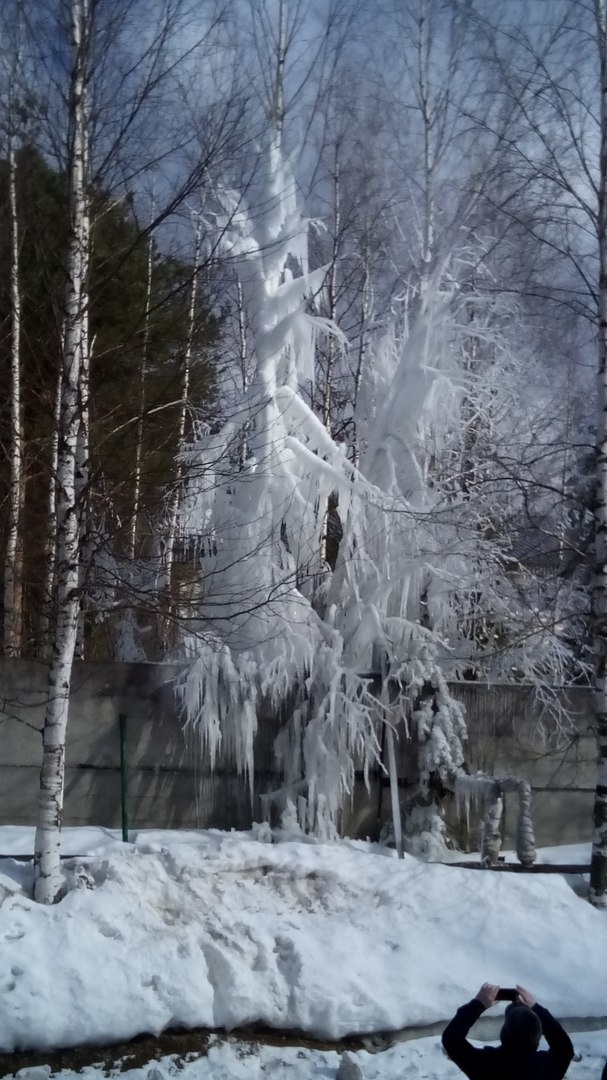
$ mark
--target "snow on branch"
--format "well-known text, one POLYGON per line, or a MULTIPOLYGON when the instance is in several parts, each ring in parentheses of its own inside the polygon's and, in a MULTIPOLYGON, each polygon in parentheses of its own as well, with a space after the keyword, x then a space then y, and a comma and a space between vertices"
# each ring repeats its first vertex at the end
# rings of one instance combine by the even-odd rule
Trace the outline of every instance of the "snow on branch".
MULTIPOLYGON (((446 676, 485 659, 512 612, 518 611, 492 506, 474 489, 482 470, 470 462, 471 432, 490 462, 491 423, 503 413, 494 378, 471 370, 468 297, 460 302, 452 259, 449 280, 429 282, 413 319, 398 319, 370 344, 361 383, 356 423, 362 453, 356 469, 303 398, 301 387, 312 375, 317 334, 338 332, 310 310, 311 298, 321 288, 325 270, 307 271, 307 223, 298 210, 291 167, 273 142, 253 206, 236 197, 226 241, 238 269, 250 338, 252 371, 238 404, 220 432, 202 432, 189 449, 181 525, 190 535, 209 536, 196 603, 182 647, 191 664, 178 689, 187 723, 198 730, 213 762, 228 752, 251 785, 254 773, 254 741, 259 708, 271 707, 282 720, 274 748, 284 783, 265 803, 295 807, 302 828, 333 835, 359 767, 367 779, 381 755, 381 726, 385 723, 417 735, 420 784, 427 791, 437 777, 447 785, 457 781, 459 799, 496 790, 492 779, 475 784, 464 778, 466 727, 462 706, 451 697, 446 676), (326 559, 326 524, 331 499, 341 534, 333 567, 326 559), (377 658, 391 694, 377 696, 365 673, 378 671, 377 658)), ((491 336, 478 331, 490 351, 491 336)))

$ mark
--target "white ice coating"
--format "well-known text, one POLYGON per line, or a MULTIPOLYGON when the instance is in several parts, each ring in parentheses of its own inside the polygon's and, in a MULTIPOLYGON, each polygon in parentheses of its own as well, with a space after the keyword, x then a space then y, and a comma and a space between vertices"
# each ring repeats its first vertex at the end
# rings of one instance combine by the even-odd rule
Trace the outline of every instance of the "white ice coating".
POLYGON ((484 587, 501 573, 500 559, 470 526, 470 507, 437 480, 435 464, 462 423, 463 384, 453 326, 452 296, 442 283, 430 283, 406 328, 395 322, 370 347, 359 398, 367 408, 356 417, 362 453, 358 472, 309 407, 300 390, 314 375, 314 343, 318 333, 338 333, 335 327, 311 314, 311 296, 321 285, 324 271, 307 272, 307 221, 299 214, 291 167, 274 144, 255 199, 247 210, 233 192, 225 195, 225 223, 230 222, 227 244, 243 288, 255 371, 240 403, 220 433, 202 433, 187 450, 188 480, 180 528, 200 546, 199 618, 191 622, 184 649, 190 665, 178 689, 187 723, 197 728, 213 765, 220 751, 232 756, 243 775, 252 780, 258 708, 264 700, 284 718, 275 751, 284 779, 275 801, 294 806, 302 826, 325 836, 335 831, 344 799, 352 792, 356 767, 367 772, 380 753, 381 721, 388 720, 398 730, 416 730, 420 746, 419 768, 422 785, 436 775, 450 781, 462 770, 466 732, 462 706, 452 699, 445 677, 454 643, 471 648, 462 630, 462 600, 473 607, 481 579, 484 587), (322 559, 326 503, 337 494, 343 536, 333 572, 322 559), (392 681, 378 702, 365 674, 377 668, 378 660, 392 681))
POLYGON ((320 557, 325 508, 331 493, 337 491, 345 509, 358 482, 345 456, 300 395, 299 386, 313 377, 315 335, 339 331, 305 310, 310 296, 322 286, 325 270, 307 271, 307 222, 298 214, 292 170, 274 145, 256 207, 235 213, 236 197, 226 197, 226 221, 231 215, 230 256, 237 259, 254 349, 254 375, 236 417, 218 434, 202 437, 188 450, 189 483, 180 524, 191 536, 213 535, 202 562, 202 620, 190 632, 184 646, 192 662, 180 690, 186 721, 198 728, 213 765, 220 750, 231 755, 244 775, 253 778, 253 748, 259 703, 265 698, 278 709, 286 699, 292 702, 290 714, 275 747, 285 776, 285 801, 306 776, 305 797, 297 802, 306 827, 320 831, 334 829, 344 792, 353 789, 355 755, 359 755, 366 771, 378 749, 375 725, 376 707, 365 682, 344 661, 342 636, 314 610, 313 600, 328 572, 320 557), (247 456, 241 471, 235 471, 234 458, 243 423, 247 424, 247 456))

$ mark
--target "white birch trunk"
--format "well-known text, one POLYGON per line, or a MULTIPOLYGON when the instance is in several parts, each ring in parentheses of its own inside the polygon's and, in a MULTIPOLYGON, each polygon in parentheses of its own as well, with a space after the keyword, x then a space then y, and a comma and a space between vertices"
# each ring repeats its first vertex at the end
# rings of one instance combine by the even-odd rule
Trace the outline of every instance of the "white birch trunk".
POLYGON ((21 318, 21 299, 19 273, 19 229, 17 199, 17 161, 14 135, 11 131, 9 143, 9 196, 11 231, 11 267, 10 286, 11 308, 10 467, 8 524, 4 580, 4 651, 7 656, 16 658, 19 654, 20 638, 20 599, 22 584, 22 552, 20 548, 20 517, 22 502, 22 453, 23 439, 21 407, 20 350, 21 318))
MULTIPOLYGON (((81 364, 79 384, 79 426, 76 450, 75 486, 76 509, 79 525, 80 550, 79 567, 79 585, 80 603, 75 651, 75 656, 79 659, 84 659, 85 643, 85 620, 86 580, 91 552, 91 534, 89 516, 90 442, 90 410, 89 406, 90 386, 90 365, 89 308, 87 302, 82 312, 82 341, 81 364)), ((82 243, 85 250, 90 254, 90 218, 87 212, 82 223, 82 243)), ((88 160, 85 160, 85 185, 88 189, 89 172, 88 160)), ((88 126, 88 114, 84 119, 88 126)))
MULTIPOLYGON (((194 266, 191 287, 188 318, 188 330, 183 369, 179 420, 177 436, 177 454, 181 454, 185 435, 189 402, 191 370, 196 314, 197 285, 200 266, 202 231, 202 223, 200 218, 196 227, 195 242, 194 266)), ((183 476, 183 466, 178 455, 175 480, 169 504, 166 537, 164 576, 168 611, 168 617, 165 621, 162 645, 164 650, 168 647, 171 619, 178 608, 172 594, 172 577, 177 526, 183 476)))
POLYGON ((276 45, 276 70, 274 92, 272 124, 276 135, 278 144, 282 151, 284 120, 285 116, 284 95, 284 78, 287 46, 286 35, 286 0, 279 0, 278 21, 278 29, 276 45))
POLYGON ((90 0, 72 0, 72 65, 70 93, 71 155, 69 170, 70 190, 70 232, 68 258, 68 280, 66 288, 57 478, 56 612, 52 628, 52 654, 43 735, 43 760, 41 773, 38 820, 35 838, 34 878, 34 896, 37 901, 48 904, 58 900, 61 885, 60 840, 63 805, 66 735, 72 668, 76 641, 79 604, 79 525, 75 486, 77 445, 80 422, 80 375, 88 359, 85 355, 87 344, 86 310, 88 305, 87 284, 89 260, 89 210, 86 186, 87 140, 88 136, 86 100, 90 34, 90 0))
POLYGON ((601 86, 601 123, 598 216, 598 238, 600 271, 598 344, 599 354, 598 409, 596 460, 595 540, 595 561, 592 602, 595 660, 594 700, 599 754, 593 818, 594 827, 590 879, 590 900, 596 906, 607 907, 607 0, 594 0, 599 50, 601 86))
POLYGON ((127 558, 133 562, 136 552, 137 538, 141 497, 141 485, 143 442, 146 403, 148 354, 149 346, 151 302, 153 271, 153 238, 150 232, 148 247, 146 294, 144 321, 144 331, 140 372, 139 399, 139 406, 133 487, 133 499, 127 546, 127 558))
POLYGON ((84 659, 85 643, 85 585, 87 573, 88 559, 90 555, 88 511, 88 484, 90 467, 89 458, 90 451, 89 430, 89 401, 90 365, 86 341, 88 328, 83 328, 83 361, 80 384, 80 424, 77 442, 76 459, 75 496, 79 525, 80 545, 79 582, 80 606, 79 610, 75 656, 79 659, 84 659))
POLYGON ((42 602, 39 621, 39 638, 40 654, 43 659, 50 660, 52 651, 50 637, 50 631, 55 603, 54 591, 57 550, 57 519, 56 515, 57 497, 56 486, 59 449, 59 429, 61 409, 62 362, 58 369, 53 416, 53 426, 47 507, 47 518, 46 559, 42 602))

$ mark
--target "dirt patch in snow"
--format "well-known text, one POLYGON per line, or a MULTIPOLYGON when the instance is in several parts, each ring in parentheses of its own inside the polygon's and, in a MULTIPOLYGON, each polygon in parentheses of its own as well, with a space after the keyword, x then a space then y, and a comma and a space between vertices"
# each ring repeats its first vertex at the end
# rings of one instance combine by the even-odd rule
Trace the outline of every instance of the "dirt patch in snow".
POLYGON ((144 1066, 165 1057, 172 1057, 177 1068, 183 1063, 207 1055, 210 1040, 277 1046, 297 1046, 313 1049, 342 1051, 368 1048, 364 1039, 357 1037, 345 1038, 336 1042, 317 1040, 301 1032, 293 1031, 281 1031, 259 1027, 249 1027, 229 1033, 200 1028, 191 1030, 170 1029, 158 1036, 141 1035, 127 1042, 102 1046, 88 1045, 51 1051, 0 1054, 0 1077, 12 1076, 23 1069, 49 1066, 52 1075, 67 1069, 77 1072, 87 1067, 97 1066, 104 1076, 144 1066))

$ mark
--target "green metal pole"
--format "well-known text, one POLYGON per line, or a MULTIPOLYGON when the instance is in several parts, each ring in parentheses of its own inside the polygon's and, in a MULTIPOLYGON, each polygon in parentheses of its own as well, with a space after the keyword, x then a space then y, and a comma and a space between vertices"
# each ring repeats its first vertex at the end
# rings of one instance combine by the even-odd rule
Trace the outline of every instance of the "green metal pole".
POLYGON ((128 843, 128 802, 127 798, 128 786, 126 743, 127 719, 126 714, 120 713, 119 718, 120 769, 121 785, 121 806, 122 840, 128 843))

